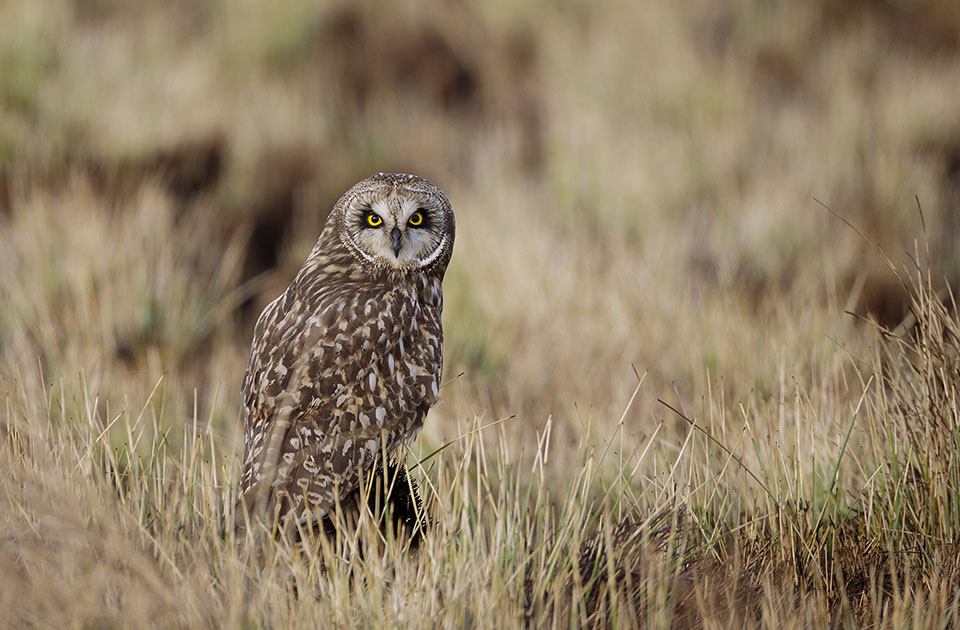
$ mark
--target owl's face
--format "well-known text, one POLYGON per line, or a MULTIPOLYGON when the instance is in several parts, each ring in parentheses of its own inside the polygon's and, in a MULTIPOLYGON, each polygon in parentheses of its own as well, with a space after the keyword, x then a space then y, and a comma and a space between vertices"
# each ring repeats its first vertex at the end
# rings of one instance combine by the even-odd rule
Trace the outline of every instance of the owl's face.
POLYGON ((448 200, 437 187, 416 176, 379 173, 358 183, 343 196, 335 209, 341 240, 361 261, 376 267, 405 271, 422 270, 448 257, 453 244, 454 230, 453 214, 448 200))

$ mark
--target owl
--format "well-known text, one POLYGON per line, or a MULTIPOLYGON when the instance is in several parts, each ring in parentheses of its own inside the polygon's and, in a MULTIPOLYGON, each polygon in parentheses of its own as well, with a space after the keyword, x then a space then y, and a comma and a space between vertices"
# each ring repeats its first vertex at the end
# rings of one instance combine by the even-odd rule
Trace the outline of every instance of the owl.
POLYGON ((242 388, 244 449, 237 521, 238 529, 253 516, 275 523, 321 521, 372 471, 377 455, 391 456, 402 442, 416 437, 430 408, 438 401, 442 370, 442 281, 454 247, 455 223, 451 205, 441 189, 415 175, 378 173, 354 185, 336 203, 314 248, 286 291, 264 309, 258 320, 242 388))

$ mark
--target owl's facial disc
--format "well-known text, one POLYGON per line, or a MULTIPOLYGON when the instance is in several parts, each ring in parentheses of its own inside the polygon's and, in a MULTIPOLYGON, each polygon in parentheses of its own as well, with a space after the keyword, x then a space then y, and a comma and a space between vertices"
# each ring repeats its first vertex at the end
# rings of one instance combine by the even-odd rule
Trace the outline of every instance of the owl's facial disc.
POLYGON ((443 220, 442 210, 433 206, 429 199, 423 199, 400 191, 392 195, 369 202, 360 201, 347 210, 350 240, 364 259, 377 265, 403 270, 415 270, 433 261, 443 244, 440 234, 443 220))

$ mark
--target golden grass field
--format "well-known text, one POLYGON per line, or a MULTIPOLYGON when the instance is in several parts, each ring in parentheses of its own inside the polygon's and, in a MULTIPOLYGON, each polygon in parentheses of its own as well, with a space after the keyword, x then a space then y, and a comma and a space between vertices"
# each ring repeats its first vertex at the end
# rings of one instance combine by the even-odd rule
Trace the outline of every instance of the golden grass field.
POLYGON ((0 10, 0 626, 40 628, 539 627, 948 628, 960 625, 960 318, 953 298, 960 279, 960 10, 954 0, 761 0, 489 2, 323 3, 235 1, 4 0, 0 10), (431 521, 417 547, 364 511, 356 531, 303 546, 280 540, 238 541, 229 530, 240 470, 239 389, 256 315, 294 277, 340 193, 374 171, 416 172, 444 188, 456 211, 458 240, 445 283, 445 387, 405 460, 431 521))

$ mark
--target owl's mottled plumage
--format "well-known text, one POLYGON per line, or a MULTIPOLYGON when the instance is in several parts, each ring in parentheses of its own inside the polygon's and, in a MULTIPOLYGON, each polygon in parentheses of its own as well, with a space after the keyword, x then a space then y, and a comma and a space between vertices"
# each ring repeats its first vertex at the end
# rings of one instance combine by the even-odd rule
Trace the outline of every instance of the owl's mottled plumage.
MULTIPOLYGON (((249 515, 318 520, 330 514, 336 503, 357 487, 362 471, 368 472, 378 453, 392 454, 400 443, 418 432, 430 407, 438 401, 442 367, 441 283, 452 252, 455 230, 453 212, 444 194, 429 182, 413 175, 379 173, 354 185, 335 205, 312 252, 285 292, 265 308, 257 323, 243 386, 244 451, 240 498, 249 515)), ((238 523, 247 516, 238 510, 238 523)))

